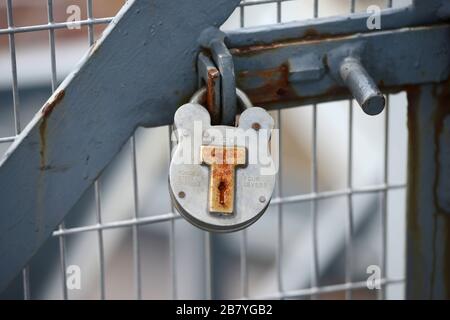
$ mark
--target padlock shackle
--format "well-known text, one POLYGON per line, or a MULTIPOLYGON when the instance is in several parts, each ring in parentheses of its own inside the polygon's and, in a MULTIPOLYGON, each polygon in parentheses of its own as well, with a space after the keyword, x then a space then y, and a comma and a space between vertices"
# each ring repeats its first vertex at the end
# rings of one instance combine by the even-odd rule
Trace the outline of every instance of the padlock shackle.
MULTIPOLYGON (((250 99, 248 97, 246 93, 238 88, 236 88, 236 94, 242 106, 246 109, 248 109, 254 106, 250 99)), ((201 101, 206 97, 207 91, 206 87, 204 87, 195 92, 194 94, 190 100, 190 104, 191 103, 201 104, 201 101)))

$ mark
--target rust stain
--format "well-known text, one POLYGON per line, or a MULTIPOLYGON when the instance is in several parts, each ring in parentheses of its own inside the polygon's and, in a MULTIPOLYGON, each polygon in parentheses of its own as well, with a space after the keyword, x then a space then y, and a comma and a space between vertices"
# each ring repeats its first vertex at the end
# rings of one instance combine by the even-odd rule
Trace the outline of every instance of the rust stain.
POLYGON ((39 173, 37 189, 37 199, 35 217, 35 231, 37 240, 42 239, 45 228, 44 228, 45 192, 45 172, 64 172, 69 168, 63 167, 57 167, 47 164, 47 122, 55 107, 61 102, 65 95, 64 89, 59 91, 55 92, 48 102, 44 105, 41 112, 42 116, 41 122, 39 126, 40 148, 39 152, 40 156, 39 173))
POLYGON ((209 191, 209 211, 211 212, 225 214, 232 214, 234 210, 235 182, 235 173, 236 167, 245 165, 246 161, 246 149, 242 147, 230 147, 208 146, 201 146, 201 154, 202 160, 205 164, 209 165, 211 169, 209 191))
MULTIPOLYGON (((414 268, 409 268, 415 273, 408 276, 417 279, 423 277, 424 272, 422 263, 416 263, 417 255, 422 255, 422 237, 419 219, 418 204, 417 204, 419 192, 420 181, 418 181, 420 174, 420 152, 419 139, 420 133, 419 131, 420 127, 418 123, 418 111, 421 94, 420 86, 412 86, 407 89, 408 107, 408 179, 407 200, 408 205, 407 216, 408 244, 412 246, 407 248, 408 265, 414 265, 414 268)), ((413 286, 412 282, 406 285, 413 286)), ((422 289, 415 288, 413 289, 421 291, 422 289)))
POLYGON ((298 98, 298 96, 290 85, 289 80, 289 70, 287 65, 282 65, 279 67, 265 70, 251 71, 242 71, 238 73, 237 78, 238 86, 245 88, 245 90, 249 97, 255 105, 263 105, 272 102, 282 100, 294 100, 298 98), (245 84, 247 79, 257 79, 263 83, 255 88, 248 88, 245 84))
POLYGON ((295 89, 289 81, 289 67, 284 64, 278 67, 270 69, 253 71, 242 71, 237 74, 237 83, 240 88, 244 89, 252 102, 256 105, 270 106, 272 104, 281 102, 298 103, 299 105, 311 99, 328 100, 333 100, 339 97, 344 97, 349 95, 348 91, 345 87, 341 87, 337 85, 331 87, 322 94, 314 96, 303 96, 295 90, 295 89), (249 85, 247 84, 250 80, 254 82, 260 82, 261 84, 257 87, 249 88, 249 85))
POLYGON ((214 68, 210 68, 207 73, 207 82, 206 86, 207 90, 206 95, 206 105, 212 119, 212 123, 215 124, 220 121, 220 109, 217 107, 221 104, 216 101, 216 85, 217 81, 220 77, 220 74, 218 70, 214 68))
POLYGON ((234 48, 230 50, 233 55, 240 56, 250 56, 258 54, 264 51, 276 49, 287 46, 299 44, 312 44, 317 42, 321 42, 329 40, 341 40, 350 38, 355 36, 355 34, 348 33, 340 34, 321 33, 313 28, 309 28, 304 31, 299 37, 295 38, 287 39, 282 41, 270 43, 270 44, 263 43, 240 47, 234 48))
POLYGON ((63 99, 65 95, 65 91, 64 90, 60 90, 60 91, 55 92, 50 101, 45 104, 42 110, 42 115, 43 113, 44 118, 47 118, 52 112, 59 102, 63 99))
POLYGON ((51 99, 45 104, 41 111, 43 116, 39 129, 40 137, 40 166, 41 170, 46 171, 43 169, 47 167, 46 151, 47 147, 47 121, 49 117, 59 102, 61 102, 65 95, 64 89, 59 91, 55 92, 51 99))
MULTIPOLYGON (((347 98, 351 98, 351 94, 347 88, 336 83, 319 94, 313 95, 306 95, 298 91, 298 86, 289 82, 289 68, 285 63, 277 67, 263 70, 244 70, 237 72, 236 78, 237 86, 244 90, 252 102, 256 105, 262 105, 268 108, 274 104, 285 102, 290 105, 301 105, 308 104, 319 101, 329 101, 347 98)), ((384 81, 380 80, 378 83, 379 88, 385 93, 395 93, 407 90, 413 90, 413 86, 401 85, 403 86, 389 86, 385 85, 384 81)), ((324 55, 324 63, 327 67, 327 57, 324 55)))
POLYGON ((447 117, 450 116, 450 81, 448 81, 442 85, 435 85, 433 93, 434 97, 437 102, 438 106, 434 115, 434 126, 435 130, 434 141, 436 150, 435 154, 436 174, 436 178, 434 186, 434 192, 435 204, 439 211, 450 215, 450 212, 447 212, 442 206, 439 200, 438 192, 440 179, 447 177, 442 177, 441 172, 441 165, 440 161, 441 155, 441 138, 444 133, 445 127, 444 123, 447 117))
POLYGON ((433 86, 431 103, 436 105, 424 106, 423 92, 420 86, 407 86, 408 100, 408 127, 409 133, 408 156, 408 193, 407 198, 408 206, 407 217, 408 239, 408 279, 415 279, 408 284, 410 297, 429 298, 450 298, 450 213, 443 208, 439 200, 439 181, 446 178, 441 171, 442 161, 441 139, 445 129, 445 119, 450 116, 450 79, 445 82, 433 86), (433 146, 423 149, 425 136, 432 133, 433 146), (423 167, 427 164, 421 159, 433 157, 434 165, 430 172, 423 171, 431 169, 423 167), (434 108, 428 119, 421 118, 427 115, 422 112, 427 108, 434 108), (421 177, 431 175, 427 181, 421 181, 421 177), (425 194, 432 191, 432 197, 430 200, 425 194), (426 256, 431 255, 431 261, 426 256), (431 240, 427 237, 432 236, 431 240))
POLYGON ((449 179, 442 171, 442 166, 449 165, 441 161, 443 156, 441 148, 441 140, 445 132, 445 121, 450 115, 450 79, 440 85, 434 85, 433 90, 433 97, 437 104, 435 112, 433 116, 434 124, 434 142, 435 146, 434 160, 436 169, 433 190, 434 205, 436 209, 436 216, 434 217, 433 252, 433 257, 432 290, 439 284, 435 282, 444 280, 439 285, 443 285, 445 292, 445 298, 450 299, 450 213, 443 206, 439 197, 440 183, 442 179, 449 179), (443 258, 439 258, 438 247, 443 246, 443 258), (439 268, 444 270, 437 270, 437 259, 442 259, 442 264, 439 268), (443 279, 437 279, 437 272, 443 272, 443 279), (438 237, 442 241, 438 244, 438 237))

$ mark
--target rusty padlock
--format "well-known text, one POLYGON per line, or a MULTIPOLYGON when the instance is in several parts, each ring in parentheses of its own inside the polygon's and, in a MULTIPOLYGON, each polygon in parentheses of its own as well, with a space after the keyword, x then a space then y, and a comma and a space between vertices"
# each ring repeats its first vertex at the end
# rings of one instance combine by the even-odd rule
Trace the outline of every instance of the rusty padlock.
POLYGON ((173 202, 180 214, 194 225, 208 231, 217 232, 230 232, 243 229, 255 222, 267 209, 273 193, 275 182, 276 168, 269 150, 269 144, 274 124, 273 118, 263 108, 253 107, 247 96, 242 91, 237 90, 239 100, 246 110, 240 115, 237 127, 225 126, 212 126, 209 113, 199 102, 205 94, 205 90, 201 90, 195 94, 190 103, 184 105, 177 110, 174 121, 175 127, 176 145, 173 150, 169 176, 170 191, 173 202))

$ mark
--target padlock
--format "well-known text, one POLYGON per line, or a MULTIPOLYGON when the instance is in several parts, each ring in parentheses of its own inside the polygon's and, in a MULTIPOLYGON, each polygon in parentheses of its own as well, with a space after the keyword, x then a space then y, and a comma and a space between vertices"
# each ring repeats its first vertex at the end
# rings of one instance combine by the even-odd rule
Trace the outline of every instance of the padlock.
POLYGON ((239 117, 237 127, 227 126, 212 126, 209 113, 206 108, 199 103, 206 93, 204 89, 195 94, 190 103, 184 105, 177 110, 174 120, 176 141, 171 160, 169 178, 170 191, 173 202, 179 213, 192 224, 207 231, 216 232, 231 232, 246 228, 260 218, 269 205, 274 190, 276 170, 269 148, 274 120, 264 109, 252 106, 247 96, 242 91, 237 90, 238 99, 245 109, 239 117))

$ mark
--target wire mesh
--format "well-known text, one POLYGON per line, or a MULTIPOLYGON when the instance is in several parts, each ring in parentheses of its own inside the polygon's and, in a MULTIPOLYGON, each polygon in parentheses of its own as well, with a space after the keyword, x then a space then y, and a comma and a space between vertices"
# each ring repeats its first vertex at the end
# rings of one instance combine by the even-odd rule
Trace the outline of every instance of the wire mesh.
MULTIPOLYGON (((390 279, 385 272, 387 257, 387 216, 389 191, 405 189, 406 183, 393 184, 389 182, 389 102, 384 115, 384 146, 383 179, 381 184, 361 187, 357 187, 353 185, 354 143, 354 101, 348 101, 348 129, 347 174, 345 188, 331 191, 319 191, 318 124, 319 120, 318 105, 312 105, 311 146, 311 192, 294 195, 285 195, 283 188, 283 165, 279 168, 276 195, 272 200, 271 207, 276 208, 277 219, 276 226, 276 292, 269 295, 251 295, 248 254, 249 231, 245 230, 240 233, 239 268, 241 288, 240 286, 240 298, 272 298, 277 299, 318 298, 323 294, 335 292, 344 292, 347 299, 351 299, 354 290, 366 288, 366 281, 354 281, 352 270, 353 262, 354 215, 353 198, 359 194, 381 194, 382 209, 381 220, 381 268, 383 272, 381 280, 382 290, 378 290, 378 298, 385 298, 385 289, 386 285, 402 283, 403 279, 390 279), (286 204, 309 203, 312 226, 312 256, 310 257, 312 274, 309 288, 298 290, 287 290, 283 282, 284 259, 285 226, 283 210, 286 204), (345 220, 345 282, 333 285, 323 285, 320 280, 318 208, 320 201, 335 198, 346 198, 348 208, 345 220)), ((108 263, 105 258, 104 232, 108 230, 132 228, 134 298, 143 299, 143 283, 142 279, 140 227, 169 222, 169 256, 171 291, 171 298, 175 299, 179 297, 177 278, 177 220, 181 219, 170 203, 170 212, 158 215, 144 216, 140 214, 139 181, 137 156, 136 137, 132 136, 127 151, 131 153, 132 188, 134 207, 133 216, 128 219, 105 221, 102 207, 101 178, 94 183, 95 207, 95 223, 81 226, 66 227, 64 222, 52 235, 59 240, 60 267, 63 299, 70 298, 66 283, 67 253, 66 237, 88 233, 95 233, 97 237, 100 299, 107 298, 107 281, 105 273, 108 263)), ((55 0, 46 0, 46 6, 48 19, 46 24, 15 26, 13 16, 13 0, 5 0, 7 17, 7 27, 0 29, 0 35, 8 36, 11 73, 11 88, 13 107, 14 135, 0 137, 0 144, 10 144, 20 132, 24 124, 20 118, 20 102, 15 39, 17 34, 43 31, 47 31, 50 50, 50 72, 51 92, 55 91, 58 85, 57 59, 65 59, 57 56, 55 32, 78 24, 87 28, 87 44, 93 45, 96 34, 93 26, 109 24, 111 17, 94 17, 93 0, 86 0, 86 19, 74 22, 55 22, 53 8, 55 0)), ((299 0, 243 0, 233 16, 238 16, 236 27, 244 28, 250 24, 247 13, 250 7, 265 6, 266 10, 275 10, 275 23, 283 22, 284 4, 299 0)), ((214 298, 214 263, 213 247, 214 235, 205 232, 203 237, 204 275, 204 298, 214 298)), ((31 298, 30 271, 27 266, 22 272, 23 292, 24 299, 31 298)), ((275 114, 282 142, 284 110, 278 110, 275 114)), ((313 0, 312 5, 311 19, 320 17, 321 8, 318 0, 313 0)), ((356 0, 348 1, 348 12, 356 12, 356 0)), ((385 5, 392 8, 392 1, 386 1, 385 5)), ((170 137, 173 129, 168 127, 170 137)), ((280 164, 284 161, 281 156, 280 164)), ((279 153, 283 155, 283 148, 279 153)))

